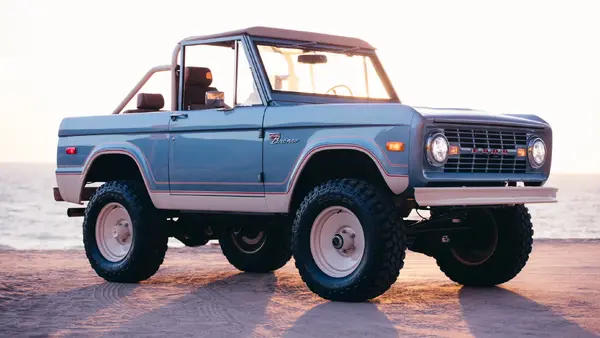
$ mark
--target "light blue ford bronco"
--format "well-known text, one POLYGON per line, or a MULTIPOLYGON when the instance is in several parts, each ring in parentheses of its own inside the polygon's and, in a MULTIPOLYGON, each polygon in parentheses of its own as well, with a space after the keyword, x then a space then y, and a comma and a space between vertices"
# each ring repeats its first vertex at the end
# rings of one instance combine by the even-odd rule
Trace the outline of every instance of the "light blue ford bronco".
POLYGON ((216 239, 229 262, 242 272, 269 273, 284 266, 292 258, 307 287, 325 299, 340 301, 362 301, 382 295, 397 279, 408 249, 431 256, 450 279, 463 285, 492 286, 509 281, 524 268, 532 248, 532 224, 525 203, 555 203, 557 189, 544 186, 551 169, 552 129, 542 118, 530 115, 491 114, 473 110, 419 108, 402 104, 371 45, 356 38, 262 27, 254 27, 231 32, 186 38, 176 45, 170 65, 154 67, 146 74, 111 115, 65 118, 59 126, 55 199, 80 205, 67 210, 68 216, 83 216, 83 240, 87 258, 98 275, 111 282, 138 282, 154 275, 163 261, 170 236, 189 246, 199 246, 216 239), (138 93, 154 73, 170 72, 171 91, 166 93, 138 93), (137 93, 137 108, 125 109, 137 93), (412 210, 425 217, 413 219, 412 210))

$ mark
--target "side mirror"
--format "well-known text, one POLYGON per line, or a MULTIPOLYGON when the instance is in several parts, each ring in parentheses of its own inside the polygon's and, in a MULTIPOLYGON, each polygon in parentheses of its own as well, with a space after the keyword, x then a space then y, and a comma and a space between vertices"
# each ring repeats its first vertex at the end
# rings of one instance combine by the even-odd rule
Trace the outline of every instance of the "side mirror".
POLYGON ((297 59, 298 63, 307 64, 322 64, 327 63, 327 57, 326 55, 318 54, 302 54, 304 55, 299 55, 297 59))
POLYGON ((207 91, 205 95, 205 105, 214 108, 221 108, 225 106, 224 100, 225 98, 224 92, 214 91, 207 91))

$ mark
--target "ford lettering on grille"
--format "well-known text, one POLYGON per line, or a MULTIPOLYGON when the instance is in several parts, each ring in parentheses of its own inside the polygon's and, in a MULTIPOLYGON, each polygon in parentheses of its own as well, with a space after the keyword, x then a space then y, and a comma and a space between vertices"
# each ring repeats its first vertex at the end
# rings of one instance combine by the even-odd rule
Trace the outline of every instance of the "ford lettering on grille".
POLYGON ((471 153, 479 153, 497 155, 507 155, 509 154, 509 150, 507 149, 500 149, 482 148, 472 148, 471 151, 471 153))
POLYGON ((524 173, 527 171, 526 157, 517 157, 517 148, 527 148, 527 135, 525 131, 519 130, 493 129, 474 129, 468 128, 444 128, 444 133, 450 144, 458 146, 460 150, 458 155, 450 156, 443 168, 444 172, 455 173, 524 173))

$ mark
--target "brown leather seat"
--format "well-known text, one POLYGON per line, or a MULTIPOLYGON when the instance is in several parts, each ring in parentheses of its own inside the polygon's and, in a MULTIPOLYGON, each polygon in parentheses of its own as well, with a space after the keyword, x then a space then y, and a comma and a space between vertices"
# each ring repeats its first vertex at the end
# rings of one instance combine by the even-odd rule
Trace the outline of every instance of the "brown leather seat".
POLYGON ((216 108, 211 106, 207 106, 205 103, 205 96, 207 91, 217 91, 215 87, 210 87, 213 79, 210 69, 205 67, 186 67, 184 81, 184 109, 189 110, 194 110, 216 108))
POLYGON ((137 109, 124 111, 124 114, 133 113, 155 112, 159 111, 163 108, 165 103, 162 94, 148 93, 140 93, 137 97, 137 109))

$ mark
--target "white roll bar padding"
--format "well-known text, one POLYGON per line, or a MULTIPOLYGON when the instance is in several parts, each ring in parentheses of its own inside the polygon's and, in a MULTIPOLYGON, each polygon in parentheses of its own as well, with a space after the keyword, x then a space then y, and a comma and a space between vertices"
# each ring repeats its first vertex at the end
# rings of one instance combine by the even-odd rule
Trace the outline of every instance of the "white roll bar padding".
POLYGON ((177 76, 176 72, 178 57, 181 46, 178 42, 173 52, 171 63, 170 65, 157 66, 150 69, 127 95, 123 100, 111 114, 120 114, 123 109, 140 90, 155 73, 160 72, 167 71, 171 71, 171 110, 177 110, 177 76))

